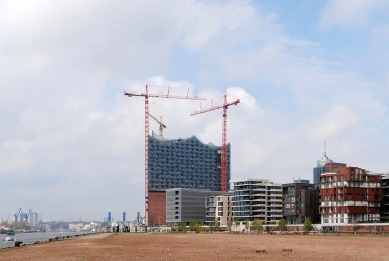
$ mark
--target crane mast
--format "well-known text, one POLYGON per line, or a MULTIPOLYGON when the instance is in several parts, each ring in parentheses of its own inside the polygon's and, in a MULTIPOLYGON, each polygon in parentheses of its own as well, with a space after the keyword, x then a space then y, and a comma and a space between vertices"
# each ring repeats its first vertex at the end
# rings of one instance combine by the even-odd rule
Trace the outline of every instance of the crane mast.
POLYGON ((213 106, 207 109, 200 109, 200 111, 196 111, 190 115, 192 116, 211 111, 218 109, 223 109, 222 133, 222 141, 221 162, 221 191, 226 191, 227 189, 226 183, 227 175, 226 171, 227 153, 227 111, 228 107, 232 105, 236 106, 239 102, 240 104, 240 98, 235 101, 231 103, 227 103, 227 97, 228 96, 224 95, 224 101, 223 105, 215 106, 213 106))
POLYGON ((166 98, 179 99, 202 100, 206 100, 206 98, 202 97, 193 97, 189 96, 189 88, 188 88, 186 96, 181 96, 171 95, 170 92, 170 88, 169 86, 167 94, 162 95, 156 94, 149 94, 148 91, 149 86, 147 84, 145 88, 145 93, 139 94, 124 92, 124 95, 130 97, 144 97, 145 99, 145 131, 144 135, 145 147, 145 219, 144 217, 146 226, 148 223, 148 150, 149 144, 148 140, 149 132, 149 104, 148 99, 151 98, 166 98))

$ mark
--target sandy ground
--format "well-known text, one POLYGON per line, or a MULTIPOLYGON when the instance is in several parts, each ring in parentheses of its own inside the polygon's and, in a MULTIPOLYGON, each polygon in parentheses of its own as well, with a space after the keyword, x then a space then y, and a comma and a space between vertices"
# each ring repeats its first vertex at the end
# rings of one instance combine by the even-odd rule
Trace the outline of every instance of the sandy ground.
POLYGON ((122 233, 120 234, 103 234, 93 235, 28 246, 0 251, 0 260, 129 260, 389 260, 389 253, 386 249, 389 244, 389 237, 379 236, 337 235, 300 235, 230 234, 210 233, 206 234, 178 233, 150 233, 146 234, 122 233), (260 249, 267 251, 261 254, 254 251, 260 249), (282 249, 291 249, 293 252, 283 252, 282 249))

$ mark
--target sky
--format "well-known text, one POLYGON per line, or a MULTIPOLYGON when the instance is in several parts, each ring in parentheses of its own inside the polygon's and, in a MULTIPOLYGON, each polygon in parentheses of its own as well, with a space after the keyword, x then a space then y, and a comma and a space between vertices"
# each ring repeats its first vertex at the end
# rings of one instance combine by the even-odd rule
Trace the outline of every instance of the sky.
MULTIPOLYGON (((221 104, 225 93, 230 102, 240 98, 241 103, 228 109, 228 140, 231 144, 231 179, 260 178, 279 183, 289 183, 299 178, 312 180, 312 170, 323 155, 325 139, 327 155, 332 160, 378 173, 389 173, 389 127, 389 2, 381 0, 227 1, 98 1, 36 1, 0 0, 0 174, 1 182, 0 213, 4 220, 16 213, 19 207, 42 215, 43 220, 86 221, 102 221, 111 211, 115 220, 120 220, 123 212, 127 212, 127 220, 135 219, 137 212, 144 213, 144 98, 123 96, 124 91, 142 93, 149 84, 151 93, 165 94, 169 86, 171 94, 198 96, 208 98, 201 102, 202 109, 221 104)), ((150 98, 150 114, 163 117, 165 125, 164 136, 168 138, 186 138, 195 135, 203 142, 221 145, 222 134, 222 111, 218 110, 190 117, 191 111, 200 110, 200 101, 150 98)), ((150 118, 150 129, 158 133, 158 124, 150 118)))

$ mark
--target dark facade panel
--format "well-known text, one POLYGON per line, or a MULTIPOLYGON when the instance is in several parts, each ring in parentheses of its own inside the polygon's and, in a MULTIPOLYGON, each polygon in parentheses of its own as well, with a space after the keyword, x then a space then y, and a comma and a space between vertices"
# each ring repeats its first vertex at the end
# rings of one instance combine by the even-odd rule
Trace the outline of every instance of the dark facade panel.
POLYGON ((192 219, 198 222, 206 222, 206 210, 205 199, 206 197, 222 195, 229 195, 230 193, 216 191, 204 190, 191 189, 183 188, 174 188, 166 190, 166 220, 173 223, 184 222, 189 223, 192 219))
MULTIPOLYGON (((170 189, 171 188, 182 188, 205 189, 216 191, 221 191, 221 146, 216 146, 212 144, 204 144, 193 136, 187 139, 160 139, 149 135, 149 162, 148 166, 149 170, 149 191, 170 189)), ((230 185, 230 143, 227 146, 227 168, 226 187, 228 192, 230 185)))

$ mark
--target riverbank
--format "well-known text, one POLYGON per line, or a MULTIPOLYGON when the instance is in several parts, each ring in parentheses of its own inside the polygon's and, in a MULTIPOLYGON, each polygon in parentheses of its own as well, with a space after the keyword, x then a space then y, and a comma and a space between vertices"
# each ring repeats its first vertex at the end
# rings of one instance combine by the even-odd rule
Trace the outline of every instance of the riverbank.
POLYGON ((236 234, 214 233, 203 234, 175 233, 120 233, 116 234, 104 233, 66 239, 64 240, 0 251, 0 260, 129 260, 389 260, 389 254, 386 249, 389 242, 389 237, 384 237, 371 235, 367 236, 303 235, 236 234))
MULTIPOLYGON (((40 232, 37 232, 33 233, 22 233, 16 234, 12 236, 15 240, 16 241, 20 241, 24 243, 22 244, 31 244, 37 242, 46 242, 53 238, 57 237, 59 238, 76 236, 89 234, 92 232, 65 232, 61 233, 57 232, 48 232, 44 233, 40 232)), ((15 244, 13 241, 9 242, 4 242, 5 235, 0 235, 0 249, 13 247, 15 244)))

